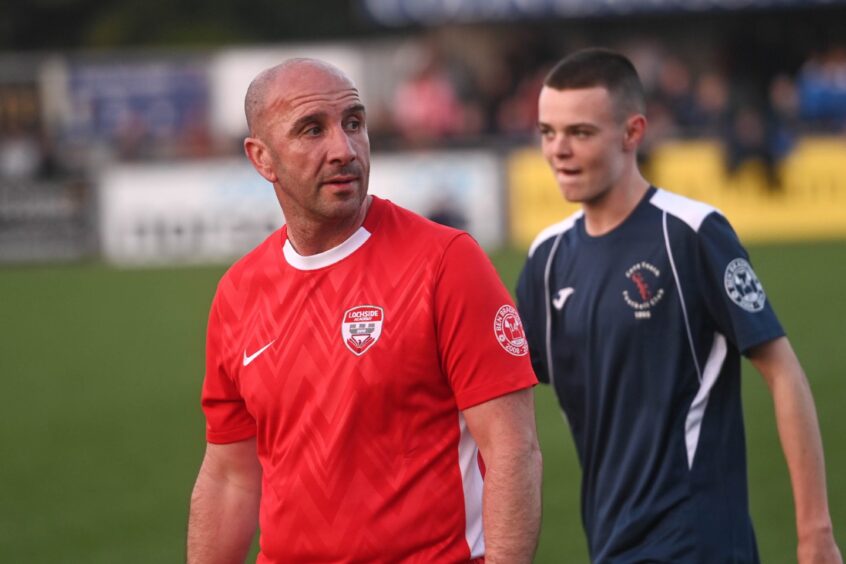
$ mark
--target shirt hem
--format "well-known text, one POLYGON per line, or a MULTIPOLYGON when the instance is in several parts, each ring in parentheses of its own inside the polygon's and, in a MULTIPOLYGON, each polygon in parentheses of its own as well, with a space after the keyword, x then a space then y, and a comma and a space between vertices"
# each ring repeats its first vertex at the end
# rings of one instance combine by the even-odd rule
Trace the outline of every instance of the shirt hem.
POLYGON ((225 444, 243 441, 256 436, 257 432, 254 428, 243 428, 230 431, 217 432, 209 431, 206 432, 206 436, 207 442, 214 444, 225 444))
POLYGON ((534 377, 530 380, 524 381, 516 383, 512 382, 493 387, 488 385, 482 386, 464 393, 460 398, 456 397, 458 408, 462 411, 480 404, 511 393, 531 388, 537 385, 538 381, 534 377))

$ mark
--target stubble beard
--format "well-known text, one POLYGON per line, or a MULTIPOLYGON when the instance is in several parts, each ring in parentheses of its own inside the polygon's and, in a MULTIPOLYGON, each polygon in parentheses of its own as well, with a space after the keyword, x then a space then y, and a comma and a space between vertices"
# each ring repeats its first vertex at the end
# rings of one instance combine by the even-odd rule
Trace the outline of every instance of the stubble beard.
POLYGON ((353 224, 361 221, 362 210, 365 204, 368 190, 368 182, 362 173, 352 190, 338 193, 330 193, 331 187, 324 184, 318 186, 314 211, 314 220, 319 223, 339 225, 353 224))

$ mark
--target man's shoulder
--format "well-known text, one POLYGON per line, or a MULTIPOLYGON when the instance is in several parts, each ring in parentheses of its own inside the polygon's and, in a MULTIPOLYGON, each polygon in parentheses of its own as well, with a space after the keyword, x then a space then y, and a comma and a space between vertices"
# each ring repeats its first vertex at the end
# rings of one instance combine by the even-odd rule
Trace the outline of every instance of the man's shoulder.
POLYGON ((712 205, 664 189, 658 188, 649 200, 652 205, 681 221, 698 234, 704 222, 710 217, 723 216, 722 212, 712 205))
POLYGON ((529 259, 533 258, 540 248, 545 245, 551 245, 555 238, 561 234, 571 230, 575 225, 577 220, 582 217, 584 211, 578 210, 563 220, 549 226, 542 230, 535 238, 531 244, 528 253, 529 259))
POLYGON ((282 228, 274 231, 259 244, 232 264, 223 275, 218 285, 218 291, 224 288, 236 288, 242 286, 245 280, 251 278, 257 273, 266 269, 268 265, 274 264, 280 259, 282 242, 281 234, 282 228))
POLYGON ((382 218, 379 222, 379 227, 385 229, 390 237, 400 236, 409 237, 433 247, 448 245, 450 241, 463 234, 468 235, 465 231, 437 223, 415 212, 390 201, 373 197, 375 201, 382 207, 382 218))

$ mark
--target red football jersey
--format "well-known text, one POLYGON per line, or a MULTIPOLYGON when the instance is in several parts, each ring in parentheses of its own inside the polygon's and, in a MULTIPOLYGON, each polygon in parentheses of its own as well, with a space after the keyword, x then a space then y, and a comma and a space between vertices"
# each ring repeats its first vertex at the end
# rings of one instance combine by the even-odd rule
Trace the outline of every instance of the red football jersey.
POLYGON ((233 266, 221 280, 210 313, 207 344, 207 369, 202 395, 209 443, 229 443, 256 436, 263 477, 260 517, 261 538, 259 562, 465 562, 485 554, 481 521, 483 473, 476 444, 468 431, 461 410, 537 383, 528 359, 526 339, 511 299, 486 256, 469 235, 431 222, 375 196, 363 226, 340 246, 318 255, 300 257, 287 241, 285 226, 233 266))

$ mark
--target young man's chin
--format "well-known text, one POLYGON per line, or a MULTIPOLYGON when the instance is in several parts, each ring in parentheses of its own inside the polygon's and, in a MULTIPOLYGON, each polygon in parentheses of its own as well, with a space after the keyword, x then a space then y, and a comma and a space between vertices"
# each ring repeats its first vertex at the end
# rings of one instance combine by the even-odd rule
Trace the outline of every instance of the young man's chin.
POLYGON ((590 199, 585 190, 579 187, 565 186, 561 186, 560 189, 563 197, 570 203, 581 203, 590 199))

